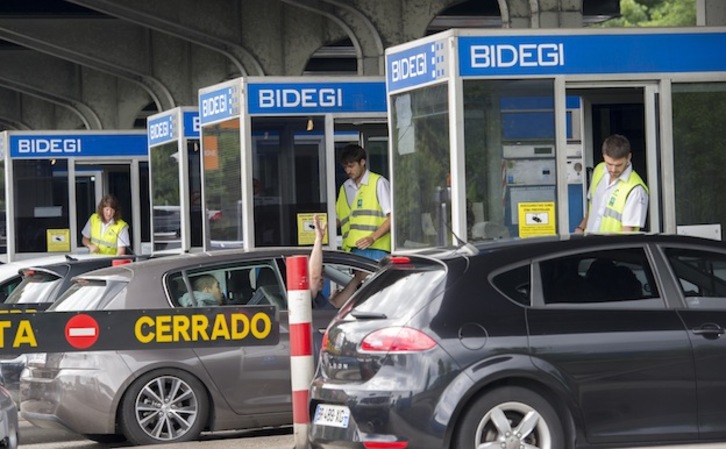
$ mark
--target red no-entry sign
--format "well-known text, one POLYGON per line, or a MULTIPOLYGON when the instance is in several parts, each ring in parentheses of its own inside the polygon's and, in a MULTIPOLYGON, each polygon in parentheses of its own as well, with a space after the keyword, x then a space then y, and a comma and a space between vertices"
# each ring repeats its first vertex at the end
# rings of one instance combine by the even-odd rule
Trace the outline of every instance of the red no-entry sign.
POLYGON ((65 327, 65 337, 69 344, 75 348, 80 349, 85 349, 90 347, 98 341, 99 333, 99 326, 95 319, 88 315, 82 314, 78 314, 69 319, 65 327))

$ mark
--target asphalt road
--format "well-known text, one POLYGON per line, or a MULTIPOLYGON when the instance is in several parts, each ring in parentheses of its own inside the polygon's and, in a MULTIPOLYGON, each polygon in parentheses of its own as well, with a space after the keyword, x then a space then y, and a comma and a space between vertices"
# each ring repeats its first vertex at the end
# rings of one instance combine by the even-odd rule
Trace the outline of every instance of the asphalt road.
MULTIPOLYGON (((139 446, 135 448, 175 449, 294 449, 294 441, 291 426, 290 428, 249 431, 223 432, 203 434, 202 438, 198 441, 183 443, 139 446)), ((86 439, 78 435, 62 431, 50 430, 37 428, 26 421, 21 420, 19 424, 20 430, 20 440, 19 449, 112 449, 133 447, 126 443, 120 444, 101 444, 86 439)))

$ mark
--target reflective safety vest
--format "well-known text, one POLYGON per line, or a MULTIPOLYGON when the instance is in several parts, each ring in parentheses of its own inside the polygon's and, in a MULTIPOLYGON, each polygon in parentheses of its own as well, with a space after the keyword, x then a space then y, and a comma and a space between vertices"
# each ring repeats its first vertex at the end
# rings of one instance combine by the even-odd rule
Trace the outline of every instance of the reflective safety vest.
MULTIPOLYGON (((377 197, 377 183, 381 177, 377 174, 369 172, 368 184, 360 184, 351 208, 349 204, 344 185, 340 189, 336 205, 336 212, 341 224, 342 246, 344 250, 349 251, 356 247, 356 241, 373 233, 384 223, 387 218, 381 207, 377 197)), ((386 233, 372 244, 369 248, 391 252, 391 240, 390 233, 386 233)))
MULTIPOLYGON (((634 187, 641 185, 648 193, 648 189, 640 176, 633 170, 630 174, 627 181, 622 179, 618 181, 607 202, 600 225, 600 229, 596 230, 587 229, 588 232, 613 233, 622 232, 622 215, 624 211, 627 198, 634 187)), ((589 191, 591 200, 588 214, 592 214, 592 199, 594 199, 596 187, 604 177, 607 170, 604 161, 595 167, 589 191)), ((634 231, 639 231, 640 227, 636 227, 634 231)))
POLYGON ((90 219, 90 241, 99 248, 98 254, 103 255, 117 255, 119 236, 123 228, 127 226, 127 223, 120 219, 116 221, 111 225, 107 227, 106 231, 102 236, 102 218, 95 212, 90 219))

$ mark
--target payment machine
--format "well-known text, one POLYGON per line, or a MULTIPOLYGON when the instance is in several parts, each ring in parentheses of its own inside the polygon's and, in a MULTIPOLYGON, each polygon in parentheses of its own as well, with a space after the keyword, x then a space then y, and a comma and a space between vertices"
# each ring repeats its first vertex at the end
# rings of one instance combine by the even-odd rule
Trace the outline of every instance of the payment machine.
MULTIPOLYGON (((203 202, 207 210, 221 210, 221 218, 215 222, 205 221, 206 248, 310 245, 313 241, 312 216, 316 213, 322 214, 323 219, 335 220, 335 202, 340 186, 346 177, 338 162, 338 153, 346 144, 357 143, 367 149, 369 168, 388 177, 385 86, 382 78, 358 77, 352 79, 308 78, 249 77, 237 79, 200 90, 199 98, 201 131, 203 202)), ((338 240, 335 226, 329 226, 333 247, 338 240)))

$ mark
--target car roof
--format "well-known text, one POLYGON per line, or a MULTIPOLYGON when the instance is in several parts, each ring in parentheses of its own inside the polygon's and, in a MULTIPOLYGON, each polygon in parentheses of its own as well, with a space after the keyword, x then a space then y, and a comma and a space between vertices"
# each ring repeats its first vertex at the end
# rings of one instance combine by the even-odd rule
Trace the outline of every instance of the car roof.
MULTIPOLYGON (((267 259, 295 256, 309 256, 311 248, 307 247, 276 247, 274 248, 262 248, 249 250, 239 249, 218 250, 206 252, 199 252, 180 255, 169 255, 113 267, 104 268, 83 274, 82 277, 89 279, 114 277, 118 279, 128 279, 134 276, 137 271, 163 273, 169 271, 199 267, 209 264, 218 264, 231 263, 248 260, 267 259)), ((335 250, 323 250, 324 260, 334 257, 342 263, 347 263, 374 271, 378 266, 378 261, 347 252, 335 250)))
POLYGON ((726 250, 726 242, 706 238, 674 234, 631 233, 627 234, 595 234, 581 235, 577 234, 524 238, 510 238, 471 243, 459 246, 442 247, 397 252, 392 255, 418 255, 443 259, 483 255, 495 252, 500 253, 504 252, 515 254, 525 253, 530 257, 542 256, 554 251, 562 251, 582 249, 600 245, 617 246, 652 244, 671 244, 707 246, 714 249, 726 250))
POLYGON ((68 257, 83 259, 92 258, 97 258, 97 256, 88 254, 78 255, 73 255, 69 256, 64 254, 49 255, 24 259, 7 263, 0 264, 0 282, 18 275, 20 270, 32 267, 42 267, 55 264, 63 263, 68 260, 68 257))

